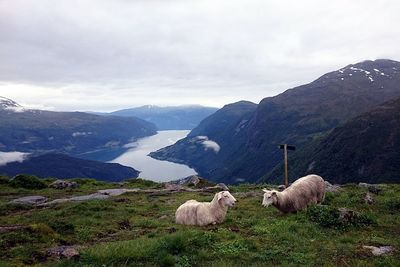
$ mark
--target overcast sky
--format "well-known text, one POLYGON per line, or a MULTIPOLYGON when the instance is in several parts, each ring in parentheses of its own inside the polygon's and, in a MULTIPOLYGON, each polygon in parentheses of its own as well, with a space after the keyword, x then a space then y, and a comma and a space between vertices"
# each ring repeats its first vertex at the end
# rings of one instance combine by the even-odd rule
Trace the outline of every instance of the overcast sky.
POLYGON ((220 1, 216 0, 78 0, 0 0, 0 96, 8 97, 28 107, 58 110, 85 110, 108 111, 148 104, 166 105, 189 104, 199 104, 218 107, 239 100, 248 100, 258 103, 263 97, 275 95, 291 87, 310 82, 325 73, 367 59, 388 58, 400 61, 400 1, 332 0, 299 1, 235 0, 220 1))

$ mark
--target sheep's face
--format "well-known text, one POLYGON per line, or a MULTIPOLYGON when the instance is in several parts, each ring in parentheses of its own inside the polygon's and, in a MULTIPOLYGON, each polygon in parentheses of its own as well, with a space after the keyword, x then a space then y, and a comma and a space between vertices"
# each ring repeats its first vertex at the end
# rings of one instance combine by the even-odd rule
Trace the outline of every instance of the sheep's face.
POLYGON ((237 200, 231 195, 229 191, 222 191, 216 194, 218 194, 218 200, 222 205, 232 207, 236 204, 237 200))
POLYGON ((264 195, 262 203, 262 206, 267 207, 273 203, 275 203, 274 202, 276 198, 276 191, 272 190, 263 189, 264 195))

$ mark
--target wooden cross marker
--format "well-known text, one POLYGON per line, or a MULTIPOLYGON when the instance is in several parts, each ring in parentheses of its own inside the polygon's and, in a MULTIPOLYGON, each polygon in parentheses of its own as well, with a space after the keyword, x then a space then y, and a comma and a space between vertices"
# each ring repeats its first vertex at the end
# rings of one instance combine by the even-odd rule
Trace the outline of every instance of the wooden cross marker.
POLYGON ((296 148, 295 146, 286 144, 282 144, 278 146, 280 147, 279 148, 284 150, 284 172, 285 170, 284 180, 285 188, 289 187, 288 186, 288 152, 286 151, 291 150, 295 150, 296 148))

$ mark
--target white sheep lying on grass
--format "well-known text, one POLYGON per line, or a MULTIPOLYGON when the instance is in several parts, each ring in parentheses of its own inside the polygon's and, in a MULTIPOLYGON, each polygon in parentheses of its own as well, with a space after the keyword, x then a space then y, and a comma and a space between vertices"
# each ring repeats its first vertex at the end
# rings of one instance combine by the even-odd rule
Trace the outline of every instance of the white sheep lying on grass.
POLYGON ((216 193, 211 202, 199 202, 195 200, 191 200, 187 201, 178 208, 175 214, 176 222, 177 224, 192 225, 204 226, 206 225, 220 223, 224 221, 228 208, 234 206, 237 200, 227 191, 223 191, 216 193))
POLYGON ((275 190, 271 190, 263 189, 264 195, 262 206, 267 207, 272 204, 274 206, 283 213, 296 212, 304 209, 311 204, 321 203, 324 199, 325 195, 325 182, 320 176, 316 175, 307 175, 307 176, 300 178, 282 192, 279 192, 275 190))

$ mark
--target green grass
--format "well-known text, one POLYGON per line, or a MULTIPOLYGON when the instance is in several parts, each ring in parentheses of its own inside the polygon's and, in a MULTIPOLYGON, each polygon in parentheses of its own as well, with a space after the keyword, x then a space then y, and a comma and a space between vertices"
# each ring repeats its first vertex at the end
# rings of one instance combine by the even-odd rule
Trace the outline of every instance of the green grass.
MULTIPOLYGON (((153 196, 142 193, 130 193, 105 200, 95 200, 78 203, 66 203, 46 208, 8 204, 8 200, 27 195, 44 195, 51 199, 94 192, 99 189, 110 188, 119 188, 120 184, 109 184, 92 180, 76 179, 82 187, 68 190, 42 189, 36 190, 10 187, 7 182, 0 184, 0 225, 22 224, 28 227, 24 230, 0 234, 0 266, 97 266, 300 266, 400 266, 400 222, 399 207, 400 185, 387 185, 382 192, 374 196, 376 202, 372 205, 365 205, 362 200, 366 189, 347 184, 339 194, 327 193, 325 206, 316 206, 295 214, 282 215, 273 207, 266 209, 261 207, 261 197, 239 194, 241 192, 258 191, 266 185, 243 185, 232 188, 233 194, 237 193, 238 205, 233 209, 229 210, 224 223, 205 227, 183 226, 174 224, 174 212, 179 205, 190 198, 208 202, 213 198, 211 193, 181 193, 169 195, 153 196), (58 261, 46 257, 46 249, 60 245, 81 245, 80 259, 58 261), (392 255, 381 257, 374 257, 362 248, 363 245, 393 245, 396 250, 392 255), (339 207, 344 207, 357 211, 359 215, 344 225, 338 222, 335 209, 339 207)), ((128 181, 125 187, 137 187, 148 188, 161 186, 144 180, 128 181)))

